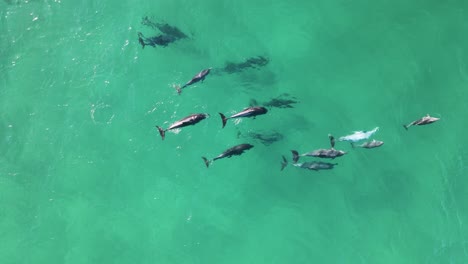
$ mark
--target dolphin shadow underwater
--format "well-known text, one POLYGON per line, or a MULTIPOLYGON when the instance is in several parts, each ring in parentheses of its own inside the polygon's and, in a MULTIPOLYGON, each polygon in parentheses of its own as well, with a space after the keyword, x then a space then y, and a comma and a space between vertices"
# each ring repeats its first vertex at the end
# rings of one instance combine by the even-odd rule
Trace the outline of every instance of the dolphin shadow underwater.
POLYGON ((261 56, 256 56, 258 57, 251 57, 240 63, 228 62, 225 63, 225 67, 220 70, 224 72, 230 74, 242 72, 243 70, 251 68, 255 68, 258 69, 258 68, 266 66, 269 62, 269 58, 261 56))
POLYGON ((255 99, 251 99, 249 104, 250 106, 261 105, 265 107, 272 108, 294 108, 294 104, 297 104, 299 101, 293 96, 287 93, 283 93, 276 97, 269 100, 270 101, 263 102, 259 102, 255 99))
POLYGON ((230 61, 225 62, 225 66, 220 68, 217 68, 213 69, 213 75, 232 74, 240 73, 242 72, 249 69, 259 69, 269 64, 269 57, 257 56, 255 57, 250 57, 241 62, 228 62, 230 61))
POLYGON ((240 131, 238 131, 237 136, 237 138, 250 138, 258 141, 263 144, 263 145, 268 146, 283 139, 284 138, 283 134, 280 133, 276 131, 259 131, 255 132, 251 131, 244 133, 240 131))
POLYGON ((188 38, 189 37, 176 27, 170 25, 166 23, 162 23, 154 22, 147 17, 144 17, 141 24, 148 26, 156 30, 158 30, 163 34, 157 34, 159 35, 149 37, 145 37, 142 32, 138 32, 138 40, 143 49, 147 46, 157 47, 156 46, 166 47, 170 44, 182 39, 188 38))
POLYGON ((160 23, 152 21, 148 16, 147 16, 142 19, 141 25, 145 25, 151 27, 156 30, 160 31, 164 34, 174 36, 174 37, 179 39, 188 38, 188 36, 181 31, 176 27, 170 25, 166 23, 160 23))

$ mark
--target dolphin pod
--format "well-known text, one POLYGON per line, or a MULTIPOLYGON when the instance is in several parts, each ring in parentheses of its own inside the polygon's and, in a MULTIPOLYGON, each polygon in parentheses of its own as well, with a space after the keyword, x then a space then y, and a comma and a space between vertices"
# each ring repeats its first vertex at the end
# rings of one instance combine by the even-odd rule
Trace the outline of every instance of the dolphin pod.
MULTIPOLYGON (((329 134, 330 148, 325 149, 323 148, 301 154, 296 150, 291 150, 292 154, 292 165, 299 168, 316 171, 323 170, 330 170, 339 164, 320 161, 309 161, 298 163, 300 157, 311 157, 323 159, 333 159, 343 156, 349 152, 335 149, 335 138, 329 134)), ((272 108, 292 109, 294 104, 298 103, 295 97, 290 97, 289 94, 283 94, 278 97, 273 98, 269 101, 259 104, 256 99, 251 99, 250 106, 234 114, 227 116, 220 112, 219 113, 222 123, 221 129, 225 127, 229 119, 244 118, 254 118, 260 115, 264 115, 268 113, 267 107, 272 108)), ((150 46, 154 47, 159 46, 165 47, 172 43, 189 37, 179 29, 166 23, 158 22, 154 22, 146 16, 141 23, 161 32, 160 34, 150 37, 145 37, 142 32, 138 32, 138 41, 142 48, 146 46, 150 46)), ((372 137, 379 131, 379 126, 371 130, 357 130, 350 134, 337 138, 341 142, 349 142, 353 148, 359 148, 370 149, 379 148, 384 145, 383 141, 374 139, 359 143, 372 137)), ((257 56, 238 63, 227 62, 224 68, 214 70, 215 74, 220 72, 224 72, 230 74, 240 72, 250 68, 259 69, 269 64, 270 60, 266 57, 261 56, 257 56)), ((209 114, 203 113, 192 114, 174 122, 165 129, 159 126, 155 126, 164 141, 166 132, 175 129, 192 126, 209 117, 209 114)), ((227 149, 217 156, 211 159, 202 156, 202 160, 207 168, 216 160, 242 155, 246 151, 252 149, 254 145, 247 143, 242 143, 234 146, 227 149)), ((203 83, 213 68, 209 67, 202 70, 183 85, 173 85, 179 95, 187 87, 199 83, 203 83)), ((271 133, 267 132, 261 133, 248 132, 246 135, 254 139, 260 140, 266 146, 284 137, 276 132, 271 133)), ((440 120, 440 118, 431 116, 428 114, 422 117, 402 126, 407 130, 413 126, 421 126, 431 124, 440 120)), ((285 156, 282 156, 280 170, 282 171, 288 166, 288 161, 285 156)))

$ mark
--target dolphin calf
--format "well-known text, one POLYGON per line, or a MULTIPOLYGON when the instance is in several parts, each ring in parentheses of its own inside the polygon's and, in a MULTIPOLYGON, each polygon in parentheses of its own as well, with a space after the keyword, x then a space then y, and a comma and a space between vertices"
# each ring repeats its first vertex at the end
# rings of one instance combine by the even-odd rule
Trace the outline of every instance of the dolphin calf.
POLYGON ((254 147, 254 146, 250 144, 245 143, 243 144, 237 145, 224 151, 224 152, 219 155, 211 160, 209 160, 205 157, 202 157, 207 168, 209 167, 210 163, 218 159, 227 158, 225 157, 229 158, 232 156, 236 155, 240 155, 244 153, 244 151, 248 150, 254 147))
POLYGON ((339 138, 340 141, 356 142, 367 139, 370 137, 379 130, 379 127, 377 127, 372 130, 368 131, 354 131, 354 133, 350 135, 344 136, 339 138))
POLYGON ((236 118, 249 117, 254 117, 258 115, 262 115, 267 113, 269 111, 264 107, 249 107, 242 110, 242 111, 232 115, 230 117, 226 117, 224 114, 220 113, 219 113, 221 117, 222 121, 222 127, 224 128, 228 119, 236 118))
POLYGON ((293 164, 294 166, 306 169, 318 171, 318 170, 322 170, 333 169, 335 165, 339 165, 336 163, 332 163, 322 162, 312 161, 314 162, 309 162, 299 163, 293 164))
POLYGON ((210 70, 213 68, 209 67, 211 68, 205 69, 203 70, 196 75, 189 81, 181 87, 179 86, 175 86, 176 90, 177 90, 178 94, 181 94, 182 89, 188 86, 198 82, 201 81, 203 82, 206 77, 210 72, 210 70))
POLYGON ((191 125, 193 125, 210 116, 207 114, 199 113, 197 114, 193 114, 186 117, 180 120, 175 122, 168 127, 169 128, 164 129, 158 126, 156 126, 163 140, 164 140, 166 131, 191 125))
POLYGON ((346 154, 346 152, 339 150, 334 149, 335 141, 334 137, 330 134, 329 135, 328 134, 330 141, 331 148, 329 149, 318 149, 311 152, 303 153, 305 154, 300 154, 295 150, 291 150, 293 157, 293 163, 296 163, 299 159, 300 156, 310 156, 322 158, 327 158, 334 159, 334 158, 342 156, 346 154))
POLYGON ((351 143, 351 144, 354 149, 354 147, 369 148, 367 149, 379 147, 383 145, 384 143, 383 141, 379 141, 374 139, 374 140, 366 142, 360 145, 356 145, 353 143, 351 143))
POLYGON ((433 123, 439 120, 440 120, 440 118, 432 117, 428 114, 427 115, 419 119, 412 122, 407 125, 403 125, 403 126, 407 131, 409 127, 413 125, 425 125, 433 123))

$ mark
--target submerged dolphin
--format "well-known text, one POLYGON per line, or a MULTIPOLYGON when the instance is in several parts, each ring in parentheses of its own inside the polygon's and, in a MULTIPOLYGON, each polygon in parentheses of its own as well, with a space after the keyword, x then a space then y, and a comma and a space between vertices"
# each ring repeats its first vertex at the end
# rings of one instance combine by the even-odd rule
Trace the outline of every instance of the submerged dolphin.
POLYGON ((297 150, 291 150, 293 157, 293 162, 296 163, 299 159, 300 156, 310 156, 322 158, 327 158, 334 159, 334 158, 342 156, 346 154, 346 152, 339 150, 334 149, 335 141, 334 137, 333 136, 329 134, 330 143, 331 147, 330 149, 319 149, 309 152, 303 154, 299 154, 297 150))
POLYGON ((249 117, 254 117, 258 115, 262 115, 267 113, 269 111, 264 107, 250 107, 246 108, 240 112, 232 115, 230 117, 226 117, 224 114, 220 113, 219 113, 221 117, 222 121, 222 127, 224 128, 228 119, 236 118, 249 117))
POLYGON ((383 145, 384 143, 383 141, 375 140, 374 138, 374 140, 366 142, 360 145, 354 145, 354 143, 351 143, 351 144, 354 149, 354 147, 369 148, 367 149, 379 147, 383 145))
POLYGON ((412 122, 407 125, 403 125, 403 126, 407 131, 409 127, 413 125, 425 125, 433 123, 439 120, 440 120, 440 118, 432 117, 428 114, 427 115, 419 119, 412 122))
POLYGON ((250 144, 245 143, 243 144, 237 145, 224 151, 224 152, 219 155, 211 160, 209 160, 205 157, 201 157, 204 161, 207 168, 209 167, 210 163, 218 159, 227 158, 225 157, 230 158, 230 157, 235 155, 239 155, 243 154, 245 150, 248 150, 254 147, 254 146, 250 144))
POLYGON ((203 82, 206 77, 210 72, 210 70, 213 68, 209 67, 211 68, 205 69, 203 70, 196 75, 189 81, 181 87, 179 86, 175 86, 176 90, 177 90, 178 94, 181 94, 183 88, 198 82, 201 81, 203 82))
POLYGON ((193 125, 208 117, 210 115, 206 114, 201 113, 197 114, 193 114, 186 117, 180 120, 175 122, 168 127, 169 128, 164 129, 158 126, 156 126, 163 140, 164 140, 166 131, 191 125, 193 125))
POLYGON ((329 149, 318 149, 311 152, 303 153, 305 154, 300 154, 295 150, 291 150, 291 151, 293 155, 293 162, 296 163, 299 159, 299 157, 304 156, 309 156, 323 158, 327 158, 334 159, 334 158, 342 156, 346 154, 347 153, 341 150, 329 149))
POLYGON ((314 162, 309 162, 299 163, 293 164, 294 166, 306 169, 318 171, 319 170, 333 169, 335 165, 339 165, 336 163, 332 163, 322 162, 312 161, 314 162))
POLYGON ((354 131, 354 133, 350 135, 344 136, 339 138, 340 141, 356 142, 367 139, 370 137, 379 130, 379 127, 377 127, 372 130, 368 131, 354 131))

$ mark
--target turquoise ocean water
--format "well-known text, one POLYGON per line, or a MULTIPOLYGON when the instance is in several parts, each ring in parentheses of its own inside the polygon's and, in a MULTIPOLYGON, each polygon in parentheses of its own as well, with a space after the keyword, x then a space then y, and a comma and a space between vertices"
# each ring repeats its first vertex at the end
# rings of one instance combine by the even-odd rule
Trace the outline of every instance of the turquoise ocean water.
POLYGON ((393 0, 235 1, 217 0, 195 1, 181 0, 135 1, 1 0, 0 9, 0 263, 413 263, 468 263, 468 151, 466 147, 468 100, 468 1, 443 1, 393 0), (356 130, 368 130, 380 126, 374 138, 385 141, 385 145, 376 149, 353 149, 347 144, 337 141, 337 147, 348 152, 333 170, 316 172, 289 166, 280 172, 281 154, 290 159, 290 149, 296 149, 301 153, 328 146, 327 133, 340 137, 356 130), (231 114, 249 105, 251 98, 263 103, 286 92, 300 101, 292 109, 271 108, 268 114, 252 119, 230 120, 223 130, 217 112, 231 114), (223 67, 227 61, 240 62, 256 55, 270 58, 267 66, 234 74, 210 74, 203 83, 188 87, 179 97, 171 85, 183 84, 202 69, 223 67), (140 47, 136 32, 151 36, 156 31, 140 23, 144 16, 176 26, 190 36, 164 48, 140 47), (168 133, 163 142, 154 126, 165 126, 196 111, 210 113, 211 117, 194 126, 168 133), (200 156, 214 157, 230 146, 248 142, 256 146, 241 156, 215 161, 207 170, 200 156), (283 135, 282 139, 268 146, 248 136, 250 132, 269 133, 274 131, 283 135), (427 114, 442 118, 438 123, 404 130, 401 126, 427 114))

